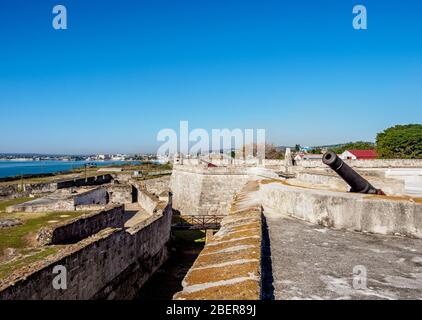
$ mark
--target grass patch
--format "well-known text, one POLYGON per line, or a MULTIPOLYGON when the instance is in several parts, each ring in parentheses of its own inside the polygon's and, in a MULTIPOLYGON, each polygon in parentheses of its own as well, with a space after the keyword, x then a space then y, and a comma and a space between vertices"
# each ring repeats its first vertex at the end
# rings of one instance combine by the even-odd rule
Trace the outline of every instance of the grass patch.
POLYGON ((175 241, 178 243, 183 244, 196 245, 203 246, 205 242, 205 232, 201 230, 174 230, 175 241))
POLYGON ((42 227, 46 225, 51 225, 47 222, 50 220, 56 220, 60 222, 80 216, 87 212, 79 211, 73 211, 69 212, 54 212, 42 214, 29 213, 21 214, 17 213, 5 215, 8 218, 19 218, 24 220, 24 224, 8 228, 4 228, 0 229, 0 257, 3 255, 6 248, 23 249, 29 245, 28 240, 29 236, 34 234, 42 227), (59 217, 65 215, 69 217, 59 217))
POLYGON ((21 198, 18 198, 10 200, 2 201, 0 201, 0 213, 3 212, 5 212, 7 207, 10 206, 19 204, 32 200, 36 199, 35 198, 25 197, 21 198))
POLYGON ((0 278, 3 278, 15 270, 28 265, 32 263, 43 259, 48 256, 57 252, 59 248, 55 247, 46 247, 39 250, 32 250, 32 252, 28 252, 23 256, 17 259, 0 265, 0 278))

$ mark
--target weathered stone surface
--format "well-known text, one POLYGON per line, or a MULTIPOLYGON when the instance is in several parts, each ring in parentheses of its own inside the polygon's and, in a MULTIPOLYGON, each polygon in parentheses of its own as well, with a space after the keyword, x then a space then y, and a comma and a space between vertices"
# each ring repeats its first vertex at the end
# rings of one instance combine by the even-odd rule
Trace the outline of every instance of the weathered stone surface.
POLYGON ((6 228, 14 226, 23 224, 23 222, 19 219, 0 219, 0 228, 6 228))
MULTIPOLYGON (((422 159, 376 159, 372 160, 345 160, 346 163, 353 168, 422 168, 422 159)), ((321 160, 304 160, 300 161, 297 161, 296 165, 306 168, 326 168, 326 164, 323 164, 321 160)))
POLYGON ((173 173, 171 177, 171 189, 174 195, 174 208, 178 210, 183 214, 206 214, 223 215, 228 213, 232 201, 233 195, 241 189, 250 178, 245 168, 241 167, 220 167, 210 168, 198 166, 176 165, 173 169, 173 173))
POLYGON ((176 294, 173 299, 196 299, 200 300, 213 299, 251 299, 255 300, 260 298, 261 256, 261 222, 262 208, 254 201, 258 184, 252 182, 247 184, 235 198, 228 216, 223 219, 221 228, 206 245, 183 281, 183 291, 176 294))
POLYGON ((398 234, 422 238, 422 203, 408 198, 392 197, 345 193, 291 186, 285 182, 263 181, 260 190, 260 195, 263 205, 276 211, 290 215, 313 223, 335 228, 383 234, 398 234))
POLYGON ((105 188, 101 187, 95 187, 93 188, 87 188, 75 190, 73 193, 71 189, 63 190, 58 190, 53 193, 41 198, 36 199, 19 204, 10 206, 5 210, 8 212, 38 212, 61 211, 72 211, 79 207, 102 204, 100 205, 106 205, 107 201, 107 193, 105 188))
POLYGON ((264 211, 269 230, 270 240, 270 252, 273 281, 273 294, 275 299, 309 299, 313 300, 322 299, 326 300, 343 299, 422 299, 422 240, 403 237, 377 235, 341 230, 335 230, 282 215, 278 212, 264 211))
POLYGON ((75 243, 92 235, 106 228, 119 228, 123 227, 124 221, 124 209, 123 204, 119 206, 110 206, 103 210, 87 214, 69 221, 66 221, 60 225, 58 225, 43 227, 38 233, 37 240, 40 245, 57 244, 68 244, 75 243))
POLYGON ((170 182, 170 176, 164 176, 158 178, 143 180, 138 182, 138 186, 141 188, 145 189, 146 191, 150 193, 158 196, 164 193, 168 194, 170 182))
MULTIPOLYGON (((105 229, 94 235, 72 245, 61 246, 59 252, 39 261, 35 262, 16 270, 5 278, 0 279, 0 300, 31 299, 51 299, 55 300, 90 299, 129 299, 134 297, 139 289, 167 258, 168 254, 167 244, 170 239, 170 234, 172 211, 171 200, 168 206, 160 203, 156 206, 157 210, 154 215, 127 229, 105 229), (53 288, 52 281, 57 274, 53 273, 53 268, 57 265, 63 266, 67 269, 68 288, 64 290, 57 290, 53 288)), ((90 227, 95 228, 95 223, 90 227)))
POLYGON ((128 184, 112 184, 107 187, 107 191, 109 196, 109 202, 115 204, 122 204, 131 203, 132 201, 132 186, 128 184))

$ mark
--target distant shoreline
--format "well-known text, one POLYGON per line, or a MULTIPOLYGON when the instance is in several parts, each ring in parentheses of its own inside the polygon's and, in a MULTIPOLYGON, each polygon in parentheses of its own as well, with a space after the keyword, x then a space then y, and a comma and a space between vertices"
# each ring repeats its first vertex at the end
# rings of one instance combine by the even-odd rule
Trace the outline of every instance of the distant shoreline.
POLYGON ((30 161, 0 160, 0 180, 13 180, 17 178, 39 175, 46 175, 63 173, 67 173, 73 170, 82 168, 84 165, 89 164, 100 167, 111 165, 138 164, 146 163, 143 161, 121 161, 117 160, 93 161, 79 160, 81 161, 51 160, 34 160, 30 161))

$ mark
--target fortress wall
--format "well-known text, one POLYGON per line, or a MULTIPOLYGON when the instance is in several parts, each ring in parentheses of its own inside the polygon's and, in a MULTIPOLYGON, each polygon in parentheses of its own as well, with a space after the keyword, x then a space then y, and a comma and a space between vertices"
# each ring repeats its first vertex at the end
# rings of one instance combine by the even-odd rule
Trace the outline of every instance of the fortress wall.
POLYGON ((28 201, 27 202, 11 206, 6 209, 7 212, 45 212, 64 211, 87 210, 94 205, 107 205, 107 192, 105 188, 100 187, 75 194, 68 192, 63 193, 63 190, 57 192, 44 197, 28 201))
POLYGON ((7 279, 0 280, 0 300, 29 299, 54 300, 85 299, 132 299, 138 290, 162 264, 168 257, 167 244, 170 238, 170 233, 172 212, 171 204, 157 214, 132 229, 107 229, 76 244, 67 246, 54 256, 32 264, 23 270, 14 273, 7 279), (64 266, 67 271, 67 290, 57 290, 53 288, 52 281, 58 275, 53 273, 53 268, 58 265, 64 266))
POLYGON ((28 213, 39 212, 50 212, 71 211, 75 211, 74 198, 70 197, 58 199, 50 198, 45 198, 41 198, 33 200, 23 203, 7 207, 5 211, 9 213, 14 212, 24 212, 28 213))
POLYGON ((27 196, 30 194, 35 194, 48 193, 53 192, 57 190, 57 183, 45 183, 23 184, 23 190, 21 190, 21 185, 18 183, 14 183, 12 184, 4 184, 0 185, 0 199, 5 199, 21 197, 27 196))
POLYGON ((158 198, 152 194, 142 189, 138 188, 138 202, 140 206, 148 212, 148 213, 153 214, 157 207, 158 203, 158 198))
POLYGON ((67 221, 60 225, 50 226, 42 228, 37 235, 37 240, 41 245, 54 244, 68 244, 75 243, 92 235, 106 228, 119 228, 123 227, 124 221, 124 206, 120 205, 115 207, 111 206, 100 211, 88 214, 70 221, 67 221))
POLYGON ((298 172, 296 176, 297 180, 313 184, 317 184, 324 185, 331 188, 346 191, 349 189, 347 183, 339 177, 333 175, 327 174, 322 174, 302 172, 298 172))
MULTIPOLYGON (((334 174, 314 173, 301 172, 297 174, 297 180, 313 184, 322 185, 329 188, 334 189, 341 191, 347 191, 351 188, 343 179, 338 176, 334 174)), ((388 195, 406 195, 405 183, 406 182, 394 179, 382 178, 375 176, 362 176, 366 179, 376 188, 381 189, 388 195)))
POLYGON ((57 190, 57 183, 36 183, 34 184, 24 184, 24 189, 25 191, 33 194, 48 193, 53 192, 57 190))
POLYGON ((170 178, 169 174, 168 176, 165 176, 157 178, 140 181, 138 183, 139 186, 144 188, 149 192, 153 194, 159 195, 163 193, 164 192, 168 192, 169 190, 170 178))
POLYGON ((76 179, 72 180, 62 181, 57 183, 57 188, 59 189, 75 187, 88 186, 93 186, 100 185, 108 183, 110 183, 113 179, 112 175, 108 174, 105 174, 105 175, 89 177, 87 179, 83 178, 76 179))
POLYGON ((173 169, 170 186, 174 196, 174 208, 178 210, 183 214, 204 214, 223 215, 227 213, 234 194, 240 190, 250 178, 245 168, 239 167, 217 167, 213 168, 201 167, 195 167, 180 165, 176 165, 173 169))
POLYGON ((125 185, 113 184, 107 187, 107 191, 109 195, 109 202, 114 204, 118 204, 131 203, 132 201, 132 186, 130 185, 125 185))
MULTIPOLYGON (((353 168, 422 168, 422 159, 376 159, 372 160, 344 160, 347 164, 353 168)), ((300 166, 304 168, 326 168, 326 164, 323 164, 321 160, 302 160, 296 162, 297 166, 300 166)))
POLYGON ((107 192, 105 188, 100 187, 92 190, 87 191, 77 195, 75 195, 74 200, 74 205, 77 206, 85 205, 98 204, 103 204, 103 205, 107 204, 107 192))
POLYGON ((170 188, 173 194, 173 208, 179 211, 183 214, 194 214, 199 212, 201 193, 202 187, 202 183, 204 176, 198 173, 174 169, 171 177, 170 188))
POLYGON ((422 204, 404 198, 345 193, 289 186, 282 182, 267 182, 263 181, 260 190, 260 195, 264 207, 274 209, 270 211, 290 215, 314 223, 334 228, 382 234, 399 234, 413 237, 422 238, 422 204))

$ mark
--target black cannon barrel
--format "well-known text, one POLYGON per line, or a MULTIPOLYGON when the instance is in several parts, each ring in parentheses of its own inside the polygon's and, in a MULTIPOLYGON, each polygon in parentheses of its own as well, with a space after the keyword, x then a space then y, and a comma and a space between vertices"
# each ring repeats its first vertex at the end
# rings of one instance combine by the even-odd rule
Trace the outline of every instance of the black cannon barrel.
POLYGON ((350 192, 362 193, 371 194, 385 194, 380 190, 375 188, 366 180, 355 171, 349 166, 332 151, 329 151, 324 154, 322 159, 323 163, 329 166, 333 170, 351 187, 350 192))

